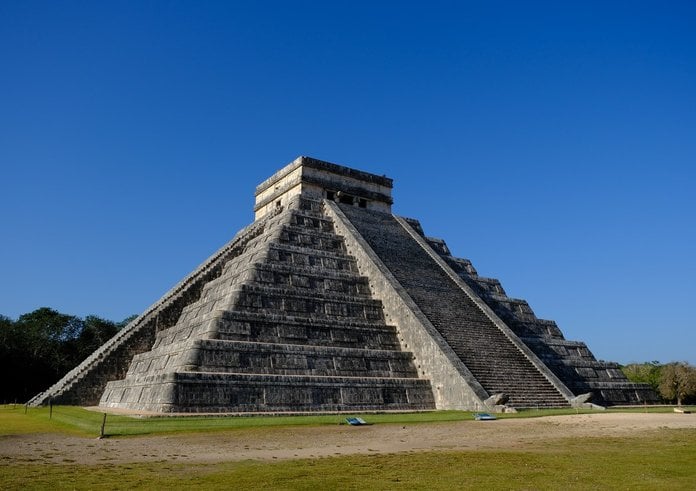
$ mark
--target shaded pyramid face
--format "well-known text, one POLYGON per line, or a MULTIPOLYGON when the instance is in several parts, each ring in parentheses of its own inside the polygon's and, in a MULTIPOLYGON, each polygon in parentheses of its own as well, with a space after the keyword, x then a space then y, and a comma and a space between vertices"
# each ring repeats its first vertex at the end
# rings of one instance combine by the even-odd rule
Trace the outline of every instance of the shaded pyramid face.
POLYGON ((551 320, 538 318, 525 300, 508 297, 499 279, 480 277, 469 260, 452 256, 443 240, 425 237, 428 243, 457 275, 473 290, 536 356, 542 362, 575 394, 592 394, 592 402, 603 405, 613 405, 655 403, 659 402, 657 395, 649 385, 629 382, 617 363, 597 360, 584 342, 565 339, 557 324, 551 320))
POLYGON ((321 202, 295 197, 286 207, 261 219, 254 234, 239 244, 238 253, 226 262, 219 276, 205 284, 198 299, 183 309, 175 325, 158 332, 151 350, 134 356, 125 379, 109 382, 99 404, 105 407, 164 412, 216 412, 402 410, 433 409, 434 403, 430 383, 417 377, 410 352, 401 351, 394 327, 385 324, 381 302, 373 298, 366 278, 358 273, 354 258, 346 253, 343 240, 334 231, 332 221, 323 214, 321 202))
MULTIPOLYGON (((492 394, 506 394, 510 406, 533 408, 565 407, 577 397, 590 394, 593 402, 607 405, 657 403, 657 396, 648 385, 628 382, 616 363, 597 361, 584 343, 565 339, 555 322, 537 318, 525 300, 508 297, 498 280, 479 276, 470 261, 452 256, 443 240, 425 236, 418 220, 401 218, 390 214, 371 213, 354 207, 339 205, 342 212, 360 237, 390 272, 424 316, 423 324, 429 324, 441 339, 444 351, 450 349, 454 356, 466 366, 460 371, 469 372, 476 381, 465 380, 474 390, 479 384, 484 393, 477 391, 481 400, 492 394)), ((414 349, 417 357, 426 358, 419 350, 414 349)), ((471 407, 471 402, 463 404, 471 407)))
POLYGON ((452 351, 485 391, 481 398, 485 399, 487 395, 502 393, 509 397, 509 404, 519 407, 564 407, 568 405, 561 381, 549 380, 550 374, 540 362, 534 363, 533 356, 519 340, 500 323, 496 324, 495 320, 487 312, 483 303, 478 300, 466 286, 462 285, 439 264, 425 242, 409 224, 390 214, 374 213, 348 206, 341 206, 342 212, 403 288, 442 339, 442 344, 452 351))

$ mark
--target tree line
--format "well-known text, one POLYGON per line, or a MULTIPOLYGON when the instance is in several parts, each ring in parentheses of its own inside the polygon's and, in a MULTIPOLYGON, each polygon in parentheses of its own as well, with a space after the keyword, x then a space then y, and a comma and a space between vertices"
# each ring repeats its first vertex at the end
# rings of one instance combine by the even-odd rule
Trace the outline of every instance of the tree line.
POLYGON ((4 376, 0 388, 0 402, 4 403, 25 402, 57 381, 131 321, 135 316, 116 322, 90 315, 83 318, 62 313, 50 308, 44 307, 22 315, 16 321, 0 314, 0 372, 4 376))
POLYGON ((662 364, 658 361, 641 363, 634 363, 623 366, 622 371, 630 381, 649 384, 660 396, 667 403, 675 403, 679 405, 691 403, 696 403, 696 367, 685 362, 674 362, 662 364))
MULTIPOLYGON (((135 314, 118 323, 91 315, 83 318, 62 313, 50 308, 44 307, 20 316, 16 321, 0 314, 0 373, 4 374, 0 388, 0 403, 25 402, 54 383, 135 318, 135 314)), ((684 362, 661 363, 653 362, 627 364, 621 368, 630 381, 647 383, 663 398, 664 402, 681 404, 696 403, 696 367, 684 362)))

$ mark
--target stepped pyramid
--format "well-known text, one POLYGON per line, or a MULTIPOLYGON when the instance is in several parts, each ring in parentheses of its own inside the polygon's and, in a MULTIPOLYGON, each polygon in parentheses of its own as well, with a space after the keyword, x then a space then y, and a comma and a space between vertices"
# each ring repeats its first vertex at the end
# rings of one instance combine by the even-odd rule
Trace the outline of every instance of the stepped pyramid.
POLYGON ((392 215, 391 179, 302 156, 256 187, 255 221, 63 379, 29 403, 36 405, 49 401, 156 412, 310 412, 451 409, 489 409, 491 396, 503 393, 512 407, 566 407, 576 403, 580 394, 592 393, 594 401, 607 404, 655 402, 656 397, 646 385, 629 383, 615 364, 597 361, 583 343, 565 340, 555 323, 537 318, 525 301, 507 297, 499 281, 478 276, 470 261, 452 256, 444 241, 426 236, 417 221, 392 215))

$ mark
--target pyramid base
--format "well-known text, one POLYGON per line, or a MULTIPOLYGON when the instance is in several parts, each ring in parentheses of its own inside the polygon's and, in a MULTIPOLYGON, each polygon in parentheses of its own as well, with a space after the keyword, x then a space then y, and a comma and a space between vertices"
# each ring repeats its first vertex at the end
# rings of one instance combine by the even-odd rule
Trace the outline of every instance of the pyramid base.
POLYGON ((239 413, 300 412, 407 411, 436 409, 434 399, 428 380, 413 379, 337 377, 314 377, 187 372, 179 372, 133 380, 109 382, 100 403, 100 407, 162 413, 239 413))

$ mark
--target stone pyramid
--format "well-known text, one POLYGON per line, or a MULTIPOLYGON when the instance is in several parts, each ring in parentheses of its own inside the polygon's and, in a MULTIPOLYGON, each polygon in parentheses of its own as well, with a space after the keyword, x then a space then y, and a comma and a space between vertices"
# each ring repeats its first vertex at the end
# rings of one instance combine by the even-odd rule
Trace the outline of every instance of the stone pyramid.
POLYGON ((597 361, 583 343, 565 340, 555 323, 537 318, 525 301, 507 297, 498 280, 479 277, 469 261, 452 256, 443 240, 426 237, 418 221, 392 215, 391 179, 302 156, 256 187, 255 221, 105 345, 31 403, 58 402, 157 412, 310 412, 450 409, 490 409, 500 393, 511 407, 564 407, 578 402, 581 394, 591 393, 595 402, 606 404, 654 402, 655 396, 646 385, 629 383, 615 364, 597 361))

